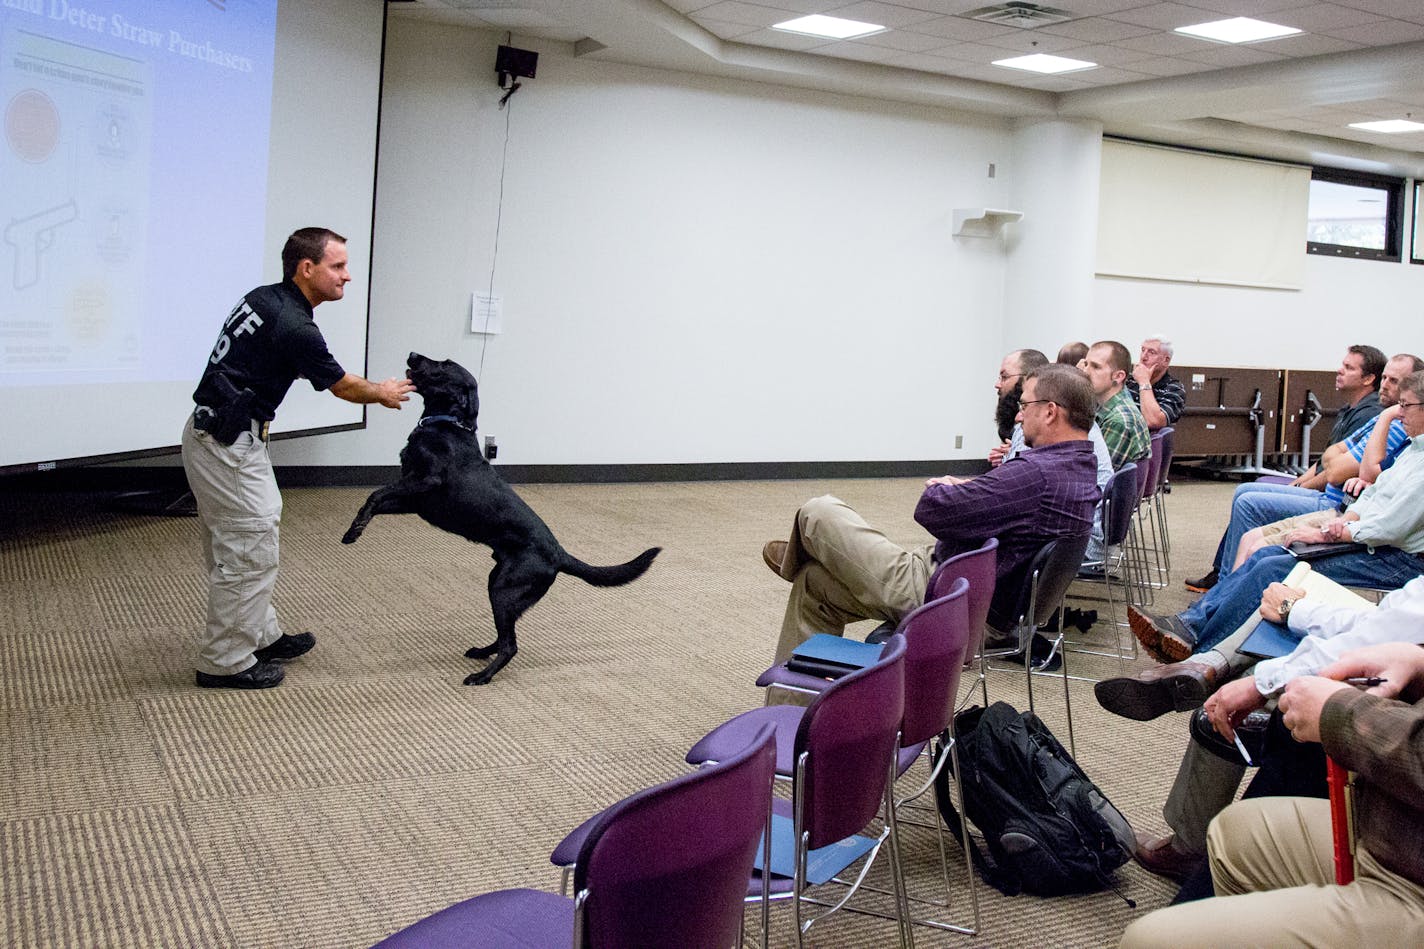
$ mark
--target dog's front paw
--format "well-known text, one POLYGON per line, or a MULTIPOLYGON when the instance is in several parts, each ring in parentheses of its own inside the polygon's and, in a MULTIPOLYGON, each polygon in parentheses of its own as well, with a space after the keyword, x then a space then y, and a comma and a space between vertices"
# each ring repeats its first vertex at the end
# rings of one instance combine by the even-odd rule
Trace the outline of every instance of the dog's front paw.
POLYGON ((465 652, 465 657, 473 659, 486 659, 495 653, 498 647, 498 641, 488 646, 482 647, 472 647, 465 652))
POLYGON ((463 680, 463 684, 467 686, 472 685, 483 685, 487 684, 492 680, 494 673, 488 670, 483 670, 478 672, 472 673, 463 680))

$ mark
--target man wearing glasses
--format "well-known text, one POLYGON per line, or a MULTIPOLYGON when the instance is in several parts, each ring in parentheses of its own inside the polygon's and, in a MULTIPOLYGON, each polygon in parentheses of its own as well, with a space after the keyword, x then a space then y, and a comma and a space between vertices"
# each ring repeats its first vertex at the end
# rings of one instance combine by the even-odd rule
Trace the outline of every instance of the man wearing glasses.
POLYGON ((1154 431, 1175 423, 1181 416, 1186 397, 1184 387, 1168 371, 1173 354, 1173 346, 1170 340, 1160 336, 1146 339, 1141 343, 1139 360, 1125 384, 1130 395, 1138 405, 1149 430, 1154 431))
MULTIPOLYGON (((1312 569, 1344 585, 1393 590, 1424 572, 1424 445, 1424 371, 1414 372, 1401 382, 1398 403, 1389 411, 1398 413, 1410 441, 1392 465, 1347 511, 1315 525, 1298 528, 1282 539, 1284 543, 1352 542, 1361 545, 1358 550, 1314 561, 1312 569)), ((1179 704, 1189 708, 1212 688, 1222 670, 1192 654, 1211 649, 1236 630, 1257 610, 1267 586, 1284 579, 1297 561, 1295 557, 1278 545, 1259 549, 1243 566, 1221 581, 1188 610, 1173 616, 1159 616, 1128 608, 1133 632, 1149 651, 1161 660, 1191 666, 1178 671, 1197 685, 1188 689, 1187 679, 1166 685, 1180 695, 1179 704)), ((1157 671, 1160 678, 1177 673, 1170 668, 1157 671)))
POLYGON ((922 603, 930 575, 938 562, 981 546, 989 537, 998 537, 997 584, 990 610, 990 624, 1002 630, 1012 626, 1011 611, 1030 561, 1045 544, 1056 538, 1081 537, 1089 531, 1098 497, 1094 453, 1087 435, 1096 405, 1092 391, 1082 372, 1068 366, 1046 365, 1027 373, 1017 414, 1030 450, 974 479, 947 476, 928 480, 913 515, 937 542, 908 548, 895 544, 842 501, 829 495, 811 499, 798 510, 788 541, 772 540, 763 547, 763 559, 771 570, 792 583, 775 659, 783 662, 797 645, 816 633, 843 634, 847 623, 868 619, 896 622, 922 603))

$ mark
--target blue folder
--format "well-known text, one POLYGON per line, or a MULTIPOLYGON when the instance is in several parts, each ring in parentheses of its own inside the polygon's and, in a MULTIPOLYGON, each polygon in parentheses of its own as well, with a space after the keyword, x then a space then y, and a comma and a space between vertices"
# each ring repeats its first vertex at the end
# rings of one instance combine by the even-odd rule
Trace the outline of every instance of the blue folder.
MULTIPOLYGON (((809 884, 819 885, 827 882, 849 865, 871 850, 877 844, 873 838, 853 835, 840 841, 812 851, 807 855, 807 880, 809 884)), ((794 877, 794 821, 789 817, 774 813, 772 817, 772 840, 771 871, 773 875, 789 878, 794 877)), ((757 870, 762 870, 762 846, 759 842, 754 865, 757 870)))
POLYGON ((793 656, 835 663, 852 669, 861 668, 874 664, 878 659, 882 650, 882 644, 873 644, 829 634, 816 634, 797 646, 793 651, 793 656))
POLYGON ((1260 659, 1270 659, 1280 657, 1293 652, 1302 638, 1284 625, 1262 619, 1255 629, 1236 651, 1241 654, 1253 656, 1260 659))

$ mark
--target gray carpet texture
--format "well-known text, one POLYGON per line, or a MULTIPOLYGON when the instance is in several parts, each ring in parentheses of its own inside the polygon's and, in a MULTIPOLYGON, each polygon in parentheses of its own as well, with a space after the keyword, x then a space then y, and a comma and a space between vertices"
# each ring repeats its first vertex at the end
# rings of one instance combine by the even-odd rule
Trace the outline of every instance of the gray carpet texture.
MULTIPOLYGON (((0 947, 362 947, 457 900, 499 887, 559 888, 547 855, 564 834, 607 803, 688 769, 682 754, 712 726, 763 701, 753 682, 770 660, 788 587, 760 561, 763 541, 786 536, 796 507, 810 496, 833 492, 905 545, 928 539, 911 518, 920 479, 520 486, 518 490, 575 556, 599 565, 621 562, 654 544, 665 549, 648 574, 625 588, 596 589, 566 576, 521 620, 519 656, 487 687, 460 685, 480 665, 462 652, 494 637, 485 589, 490 552, 410 517, 379 517, 353 547, 338 540, 368 491, 317 487, 286 490, 277 606, 287 632, 314 631, 319 645, 289 667, 284 685, 261 693, 197 689, 192 678, 192 638, 205 613, 196 520, 113 513, 101 494, 0 493, 0 728, 5 752, 0 771, 0 947)), ((1062 898, 1004 897, 976 882, 984 919, 977 937, 916 929, 919 946, 1113 946, 1126 922, 1169 901, 1176 887, 1130 863, 1116 874, 1120 891, 1062 898)), ((1088 682, 1073 682, 1071 695, 1079 762, 1140 831, 1162 832, 1161 807, 1187 740, 1185 714, 1135 724, 1099 709, 1088 682)), ((1174 610, 1189 602, 1180 581, 1205 571, 1229 502, 1230 484, 1182 481, 1168 498, 1174 570, 1156 608, 1174 610)), ((880 919, 838 913, 810 931, 816 947, 879 947, 895 943, 895 926, 880 919)), ((905 838, 912 893, 934 886, 933 837, 912 827, 905 838)), ((1064 699, 1058 679, 1037 679, 1037 710, 1066 744, 1064 699)), ((1022 669, 991 674, 990 697, 1026 707, 1022 669)), ((968 874, 955 865, 950 920, 969 922, 968 874)), ((1117 674, 1118 660, 1072 654, 1070 670, 1089 677, 1117 674)), ((789 906, 773 908, 773 945, 793 945, 789 906)), ((883 867, 870 881, 889 887, 883 867)))

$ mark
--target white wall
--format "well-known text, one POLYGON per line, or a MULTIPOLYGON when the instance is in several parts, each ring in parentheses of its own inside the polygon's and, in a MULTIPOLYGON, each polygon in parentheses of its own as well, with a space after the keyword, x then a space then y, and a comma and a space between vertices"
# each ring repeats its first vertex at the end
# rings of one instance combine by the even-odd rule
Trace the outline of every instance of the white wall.
MULTIPOLYGON (((1054 269, 1037 269, 1014 241, 953 238, 953 207, 1042 205, 1043 182, 1062 182, 1062 168, 1018 147, 1010 123, 911 106, 577 59, 560 43, 515 40, 540 52, 539 70, 502 113, 492 72, 496 35, 393 18, 388 36, 374 250, 369 374, 378 378, 401 372, 407 350, 457 359, 482 376, 482 432, 499 436, 503 464, 600 464, 981 458, 992 441, 992 376, 1005 350, 1032 345, 1052 355, 1069 337, 1120 338, 1132 348, 1147 334, 1162 332, 1176 340, 1178 363, 1334 368, 1345 345, 1366 340, 1389 352, 1424 349, 1415 327, 1424 266, 1310 257, 1304 291, 1290 292, 1105 279, 1091 280, 1092 327, 1009 315, 1005 282, 1054 269), (469 294, 488 285, 506 118, 510 133, 495 291, 504 296, 506 332, 488 343, 469 332, 469 294)), ((368 430, 295 440, 273 446, 278 464, 393 465, 420 405, 400 413, 371 408, 368 430)), ((1051 225, 1071 246, 1092 245, 1097 222, 1060 216, 1051 225)))
POLYGON ((1133 349, 1142 336, 1160 332, 1172 337, 1176 345, 1175 361, 1184 365, 1203 365, 1335 369, 1348 344, 1373 344, 1388 354, 1407 352, 1424 355, 1424 330, 1419 319, 1424 294, 1424 265, 1306 256, 1303 290, 1287 291, 1100 278, 1096 282, 1096 297, 1102 335, 1127 340, 1133 349))
MULTIPOLYGON (((482 338, 469 333, 469 294, 488 285, 505 121, 510 131, 495 292, 504 295, 505 334, 490 338, 482 373, 482 431, 498 435, 504 464, 918 459, 983 456, 992 434, 992 377, 1002 350, 1004 249, 998 241, 956 241, 950 234, 953 207, 1000 204, 1011 181, 1007 124, 911 106, 577 60, 552 43, 521 42, 541 52, 538 73, 512 100, 510 113, 496 111, 495 35, 392 19, 388 38, 374 252, 369 372, 374 378, 401 372, 407 350, 456 359, 479 372, 482 338), (962 452, 951 448, 958 433, 968 436, 962 452)), ((393 464, 415 414, 371 408, 369 430, 283 442, 273 452, 285 464, 393 464)))

